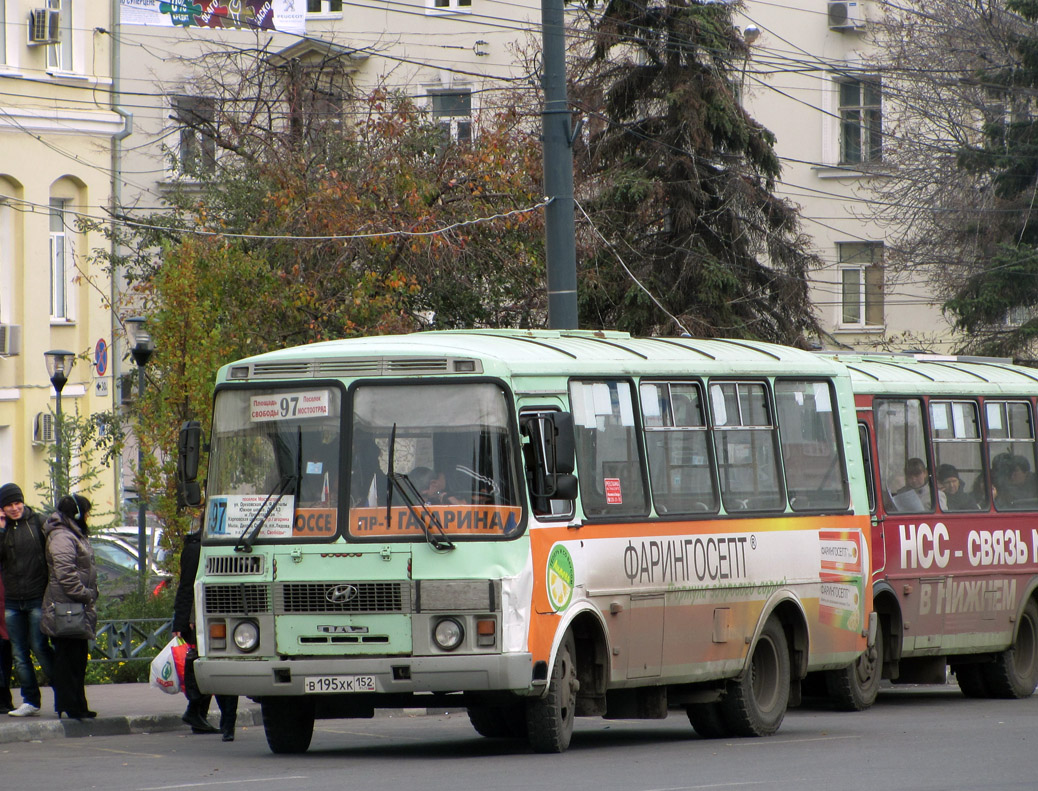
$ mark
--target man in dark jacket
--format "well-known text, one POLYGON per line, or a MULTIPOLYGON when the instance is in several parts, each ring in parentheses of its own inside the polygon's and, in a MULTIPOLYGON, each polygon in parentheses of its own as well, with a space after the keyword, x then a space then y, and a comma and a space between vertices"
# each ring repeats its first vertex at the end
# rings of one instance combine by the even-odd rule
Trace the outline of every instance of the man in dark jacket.
MULTIPOLYGON (((222 733, 224 741, 233 741, 236 719, 238 700, 237 696, 216 695, 221 714, 219 731, 212 727, 206 719, 212 696, 203 694, 197 686, 193 665, 197 655, 193 649, 188 652, 185 663, 184 691, 189 703, 182 719, 196 733, 222 733)), ((201 543, 201 529, 185 536, 180 561, 180 578, 175 597, 172 633, 181 637, 188 643, 197 645, 193 604, 193 589, 200 557, 201 543)))
POLYGON ((14 482, 0 486, 0 509, 3 515, 3 524, 0 528, 0 565, 5 591, 5 618, 13 655, 15 676, 20 686, 23 703, 8 714, 15 717, 38 716, 41 705, 41 694, 30 653, 35 657, 47 678, 51 678, 53 655, 49 641, 40 628, 43 596, 47 585, 47 567, 42 518, 24 503, 22 490, 14 482))

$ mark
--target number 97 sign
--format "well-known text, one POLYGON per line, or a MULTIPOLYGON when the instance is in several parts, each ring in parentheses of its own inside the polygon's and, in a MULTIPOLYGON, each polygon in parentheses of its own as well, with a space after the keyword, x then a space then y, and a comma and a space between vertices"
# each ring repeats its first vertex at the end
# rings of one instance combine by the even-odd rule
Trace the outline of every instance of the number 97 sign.
POLYGON ((250 400, 250 421, 255 422, 290 420, 317 417, 326 417, 330 415, 330 404, 329 391, 325 390, 276 393, 259 396, 252 396, 250 400))

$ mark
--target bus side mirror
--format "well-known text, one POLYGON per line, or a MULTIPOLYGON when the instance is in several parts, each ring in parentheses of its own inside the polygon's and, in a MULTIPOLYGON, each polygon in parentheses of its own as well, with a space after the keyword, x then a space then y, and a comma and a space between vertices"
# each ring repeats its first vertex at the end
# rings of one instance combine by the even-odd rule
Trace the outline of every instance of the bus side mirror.
POLYGON ((185 507, 195 507, 201 504, 202 500, 200 487, 197 481, 202 431, 199 421, 187 421, 182 424, 179 435, 177 473, 178 505, 185 507))
MULTIPOLYGON (((575 466, 575 442, 574 423, 572 413, 566 412, 557 412, 548 414, 554 429, 554 472, 565 474, 573 473, 575 466)), ((575 496, 564 499, 574 499, 575 496)))

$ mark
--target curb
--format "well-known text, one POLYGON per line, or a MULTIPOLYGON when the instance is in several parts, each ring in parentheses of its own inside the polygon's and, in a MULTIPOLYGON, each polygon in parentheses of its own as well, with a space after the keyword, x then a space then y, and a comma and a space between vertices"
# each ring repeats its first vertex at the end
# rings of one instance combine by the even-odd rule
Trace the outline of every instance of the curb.
MULTIPOLYGON (((62 738, 75 738, 153 733, 188 729, 182 721, 180 714, 162 714, 158 715, 132 715, 100 716, 93 720, 41 720, 33 718, 18 722, 0 724, 0 744, 41 741, 62 738)), ((263 724, 259 708, 247 707, 238 710, 237 726, 251 727, 263 724)))

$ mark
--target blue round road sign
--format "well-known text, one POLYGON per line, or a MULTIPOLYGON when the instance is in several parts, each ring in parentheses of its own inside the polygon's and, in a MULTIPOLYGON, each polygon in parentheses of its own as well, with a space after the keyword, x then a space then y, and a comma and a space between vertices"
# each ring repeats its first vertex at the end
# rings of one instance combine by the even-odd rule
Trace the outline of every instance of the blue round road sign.
POLYGON ((95 357, 94 362, 97 375, 102 376, 106 374, 108 363, 108 348, 105 340, 102 338, 97 341, 95 348, 95 357))

